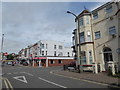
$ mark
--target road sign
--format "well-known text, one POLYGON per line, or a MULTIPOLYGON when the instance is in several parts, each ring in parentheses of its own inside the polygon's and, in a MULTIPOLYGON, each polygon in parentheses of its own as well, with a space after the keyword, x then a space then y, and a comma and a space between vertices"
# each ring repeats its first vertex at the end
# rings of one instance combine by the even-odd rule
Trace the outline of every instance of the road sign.
POLYGON ((25 83, 28 83, 25 77, 26 76, 18 76, 16 77, 12 77, 15 79, 25 83))

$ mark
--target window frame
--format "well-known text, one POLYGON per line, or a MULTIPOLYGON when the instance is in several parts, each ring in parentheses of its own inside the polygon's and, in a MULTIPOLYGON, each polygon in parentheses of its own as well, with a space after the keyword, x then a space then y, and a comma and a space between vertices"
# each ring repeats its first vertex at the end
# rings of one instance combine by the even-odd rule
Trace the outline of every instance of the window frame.
POLYGON ((113 10, 113 8, 111 4, 109 5, 105 8, 106 13, 111 13, 113 10))
POLYGON ((114 26, 110 27, 109 28, 109 35, 114 35, 118 32, 116 32, 116 27, 114 26), (113 33, 113 31, 114 31, 114 32, 113 33))
POLYGON ((81 36, 79 38, 80 38, 80 45, 81 43, 85 43, 85 32, 81 32, 79 35, 81 36), (81 39, 81 38, 83 38, 81 39), (83 39, 83 40, 82 39, 83 39), (81 41, 82 40, 82 41, 81 41))
POLYGON ((95 33, 95 39, 100 39, 101 38, 101 32, 99 31, 94 32, 95 33), (99 35, 99 37, 97 35, 99 35), (99 32, 99 33, 98 32, 99 32), (97 37, 96 36, 97 36, 97 37))
POLYGON ((98 18, 99 16, 98 15, 98 11, 94 12, 92 14, 94 20, 98 18))
POLYGON ((83 26, 84 24, 84 18, 82 17, 80 18, 79 19, 79 26, 83 26))

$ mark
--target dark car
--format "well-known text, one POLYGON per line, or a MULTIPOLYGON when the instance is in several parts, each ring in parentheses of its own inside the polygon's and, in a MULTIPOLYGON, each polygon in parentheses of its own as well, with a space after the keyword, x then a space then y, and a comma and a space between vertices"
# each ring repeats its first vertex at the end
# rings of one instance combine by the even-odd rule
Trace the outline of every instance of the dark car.
POLYGON ((25 66, 28 66, 28 64, 25 60, 22 64, 25 66))
POLYGON ((66 66, 70 67, 75 67, 76 66, 76 62, 72 62, 66 66))

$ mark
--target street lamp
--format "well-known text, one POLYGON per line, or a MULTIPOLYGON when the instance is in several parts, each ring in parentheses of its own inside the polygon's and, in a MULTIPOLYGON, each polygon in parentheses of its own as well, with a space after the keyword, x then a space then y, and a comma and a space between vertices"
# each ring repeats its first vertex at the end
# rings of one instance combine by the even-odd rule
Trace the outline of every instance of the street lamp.
POLYGON ((80 41, 80 37, 79 33, 80 35, 79 23, 79 19, 77 15, 69 11, 67 11, 67 13, 72 14, 74 17, 75 15, 75 23, 77 18, 78 22, 78 26, 77 24, 78 27, 76 37, 77 35, 77 51, 78 51, 77 55, 77 59, 80 60, 80 73, 82 71, 81 68, 81 57, 80 53, 81 53, 80 41))
POLYGON ((2 38, 1 47, 1 60, 3 60, 3 46, 4 34, 2 34, 2 38))

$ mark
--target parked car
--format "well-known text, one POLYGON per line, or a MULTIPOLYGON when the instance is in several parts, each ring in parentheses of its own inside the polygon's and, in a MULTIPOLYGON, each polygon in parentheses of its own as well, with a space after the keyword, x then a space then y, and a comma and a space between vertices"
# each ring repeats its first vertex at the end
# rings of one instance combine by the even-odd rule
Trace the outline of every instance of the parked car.
POLYGON ((28 63, 26 61, 22 63, 24 66, 28 66, 28 63))
POLYGON ((8 65, 12 65, 12 62, 7 62, 8 65))
POLYGON ((70 67, 76 67, 76 63, 75 62, 72 62, 66 66, 70 67))

